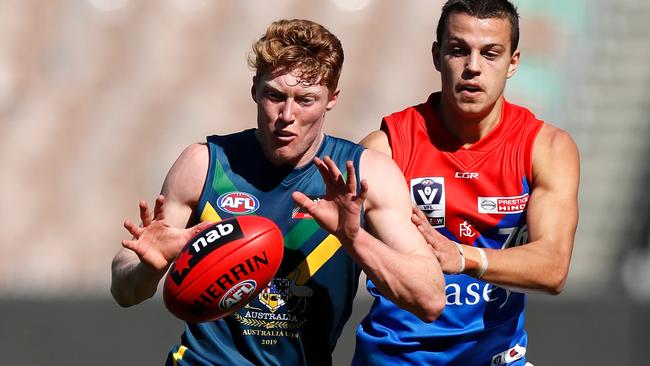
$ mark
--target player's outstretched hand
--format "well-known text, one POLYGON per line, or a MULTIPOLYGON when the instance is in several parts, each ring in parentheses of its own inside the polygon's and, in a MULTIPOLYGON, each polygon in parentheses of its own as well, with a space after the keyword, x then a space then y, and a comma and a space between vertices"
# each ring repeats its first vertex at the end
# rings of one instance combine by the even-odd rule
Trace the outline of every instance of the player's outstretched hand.
POLYGON ((462 260, 457 244, 447 238, 430 225, 424 213, 418 208, 414 206, 412 209, 412 215, 411 219, 432 249, 440 264, 442 271, 447 274, 458 274, 462 267, 462 260))
POLYGON ((135 252, 142 263, 150 267, 157 272, 164 272, 174 260, 185 244, 196 234, 211 224, 208 222, 202 222, 192 227, 186 229, 176 228, 169 225, 165 222, 164 211, 164 195, 159 195, 155 201, 154 212, 152 217, 147 201, 144 200, 139 203, 141 226, 136 226, 133 222, 128 219, 124 221, 124 226, 133 236, 132 240, 122 240, 122 246, 135 252))
POLYGON ((368 190, 367 182, 362 179, 360 192, 357 193, 357 180, 354 166, 351 161, 346 161, 347 182, 332 159, 325 157, 324 159, 314 158, 314 162, 318 169, 326 186, 326 194, 325 198, 315 202, 300 192, 294 192, 292 197, 296 203, 314 217, 321 227, 337 236, 344 245, 353 242, 360 229, 360 215, 368 190))

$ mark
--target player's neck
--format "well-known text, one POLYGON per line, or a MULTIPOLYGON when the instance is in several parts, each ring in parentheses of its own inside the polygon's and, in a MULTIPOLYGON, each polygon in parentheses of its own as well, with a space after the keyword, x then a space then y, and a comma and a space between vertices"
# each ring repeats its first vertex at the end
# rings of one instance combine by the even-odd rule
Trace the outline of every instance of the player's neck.
POLYGON ((463 147, 468 147, 476 143, 491 132, 498 124, 501 118, 501 114, 503 106, 503 98, 499 98, 492 108, 487 113, 475 114, 468 114, 460 111, 443 102, 440 109, 440 115, 442 123, 448 131, 462 143, 463 147))
POLYGON ((311 163, 316 156, 323 142, 324 138, 324 133, 321 131, 317 138, 311 145, 307 151, 303 154, 295 165, 296 170, 297 169, 301 168, 310 163, 311 163))

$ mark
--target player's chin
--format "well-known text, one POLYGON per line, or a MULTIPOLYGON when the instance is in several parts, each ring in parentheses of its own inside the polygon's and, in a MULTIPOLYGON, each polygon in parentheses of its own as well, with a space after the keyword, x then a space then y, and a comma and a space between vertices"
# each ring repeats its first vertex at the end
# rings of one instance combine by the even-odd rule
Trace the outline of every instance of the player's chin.
POLYGON ((457 109, 464 114, 469 116, 476 115, 480 115, 484 114, 489 107, 489 103, 485 99, 481 98, 472 99, 462 98, 458 98, 457 101, 457 109))
POLYGON ((280 166, 292 164, 295 164, 298 159, 298 155, 295 150, 292 146, 283 146, 277 148, 273 150, 272 154, 272 162, 276 165, 280 166))

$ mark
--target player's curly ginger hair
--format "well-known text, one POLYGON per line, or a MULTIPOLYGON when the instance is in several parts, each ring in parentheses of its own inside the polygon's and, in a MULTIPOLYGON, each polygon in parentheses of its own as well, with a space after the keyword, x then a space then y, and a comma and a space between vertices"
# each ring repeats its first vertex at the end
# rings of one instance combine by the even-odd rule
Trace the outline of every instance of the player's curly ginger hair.
POLYGON ((344 59, 344 54, 340 40, 323 26, 312 21, 300 19, 288 20, 284 19, 273 22, 262 37, 253 44, 251 53, 248 58, 248 63, 250 67, 256 70, 256 76, 267 74, 276 75, 291 72, 296 72, 301 81, 311 85, 317 84, 327 86, 331 94, 336 90, 344 59))

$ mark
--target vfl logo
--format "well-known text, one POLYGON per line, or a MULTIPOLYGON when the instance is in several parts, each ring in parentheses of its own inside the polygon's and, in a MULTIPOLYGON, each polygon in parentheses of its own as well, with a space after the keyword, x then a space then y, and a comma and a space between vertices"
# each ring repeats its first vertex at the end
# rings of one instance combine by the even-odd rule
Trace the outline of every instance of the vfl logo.
POLYGON ((434 227, 443 227, 445 224, 445 202, 444 181, 444 177, 425 177, 423 178, 414 178, 410 180, 410 186, 411 198, 420 210, 424 212, 427 217, 430 224, 434 227))
POLYGON ((221 195, 217 200, 217 206, 222 210, 232 214, 249 214, 258 210, 260 206, 259 200, 251 194, 244 192, 229 192, 221 195))
POLYGON ((255 290, 256 288, 256 282, 253 280, 246 280, 237 284, 225 293, 222 299, 219 304, 219 309, 226 311, 230 309, 234 306, 248 299, 255 290))

